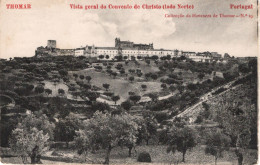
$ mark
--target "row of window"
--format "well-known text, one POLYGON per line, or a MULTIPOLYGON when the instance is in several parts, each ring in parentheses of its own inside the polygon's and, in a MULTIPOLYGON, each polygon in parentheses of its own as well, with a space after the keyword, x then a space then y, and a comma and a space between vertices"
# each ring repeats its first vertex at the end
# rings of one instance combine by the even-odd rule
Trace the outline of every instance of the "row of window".
MULTIPOLYGON (((121 53, 130 53, 134 54, 132 53, 137 54, 137 53, 144 54, 148 54, 149 52, 137 52, 133 51, 135 52, 129 51, 124 51, 121 53)), ((100 52, 98 49, 97 53, 110 53, 108 52, 113 53, 117 53, 117 51, 107 51, 103 50, 105 51, 100 50, 100 52)), ((158 54, 158 52, 150 52, 151 55, 152 54, 158 54)), ((172 52, 166 52, 169 54, 175 54, 172 52)), ((164 54, 164 52, 159 52, 159 54, 164 54)))
POLYGON ((105 51, 99 50, 96 51, 99 52, 110 52, 117 53, 117 51, 107 51, 103 50, 105 51))

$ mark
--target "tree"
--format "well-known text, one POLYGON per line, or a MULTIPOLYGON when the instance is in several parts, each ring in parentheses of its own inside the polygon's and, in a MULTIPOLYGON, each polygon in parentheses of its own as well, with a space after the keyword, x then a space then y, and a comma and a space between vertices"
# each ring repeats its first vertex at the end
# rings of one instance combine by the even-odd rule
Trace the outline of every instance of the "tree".
POLYGON ((136 72, 135 71, 134 69, 129 69, 128 72, 132 74, 136 72))
POLYGON ((75 79, 75 81, 78 77, 78 74, 75 74, 74 72, 73 76, 75 79))
POLYGON ((188 89, 192 91, 196 90, 197 89, 197 85, 192 83, 189 83, 187 86, 188 89))
POLYGON ((157 55, 153 55, 151 58, 151 59, 156 60, 160 59, 159 58, 157 55))
POLYGON ((121 75, 125 74, 125 70, 123 69, 121 69, 120 72, 121 75))
POLYGON ((180 84, 177 88, 180 94, 182 94, 184 90, 184 86, 181 85, 180 84))
POLYGON ((104 55, 99 55, 99 59, 104 59, 104 55))
POLYGON ((169 88, 172 93, 173 94, 176 89, 177 88, 173 85, 172 84, 169 88))
POLYGON ((235 79, 235 78, 239 76, 239 73, 237 72, 230 72, 228 71, 223 73, 223 77, 224 77, 226 81, 231 81, 235 79))
POLYGON ((17 154, 22 157, 23 163, 27 163, 26 162, 28 155, 31 159, 31 163, 33 164, 37 163, 39 165, 41 156, 44 152, 48 150, 49 144, 49 139, 53 139, 53 129, 54 125, 49 122, 47 116, 45 115, 40 116, 42 117, 38 117, 32 114, 28 114, 23 120, 19 122, 16 128, 12 132, 11 138, 9 139, 9 143, 12 150, 13 151, 17 154))
POLYGON ((93 102, 91 106, 91 110, 93 114, 97 111, 103 112, 104 114, 105 111, 110 112, 111 110, 110 106, 106 103, 98 102, 93 102))
POLYGON ((168 86, 164 83, 162 83, 161 86, 161 88, 166 89, 167 87, 168 86))
POLYGON ((118 70, 121 70, 123 67, 124 66, 120 63, 119 63, 114 67, 118 70))
POLYGON ((151 99, 153 102, 157 100, 158 99, 158 95, 154 93, 149 93, 148 95, 151 99))
POLYGON ((86 76, 85 78, 88 82, 89 83, 92 78, 91 76, 86 76))
POLYGON ((132 106, 131 102, 127 100, 128 101, 125 101, 121 103, 121 108, 122 106, 125 110, 129 111, 130 110, 132 106))
POLYGON ((67 148, 69 143, 69 142, 74 140, 74 138, 76 135, 76 131, 79 130, 80 124, 80 122, 76 117, 72 116, 67 116, 64 120, 60 119, 56 124, 56 126, 54 130, 55 134, 54 135, 54 139, 57 141, 62 141, 66 142, 67 148))
POLYGON ((146 64, 149 65, 150 65, 150 60, 145 60, 146 64))
POLYGON ((117 56, 115 56, 115 59, 118 61, 122 61, 123 60, 123 56, 121 55, 117 56))
POLYGON ((103 86, 106 90, 107 92, 110 86, 110 84, 104 83, 103 86))
POLYGON ((117 75, 117 73, 116 72, 112 72, 113 77, 115 78, 117 75))
POLYGON ((47 95, 48 95, 52 94, 52 90, 50 89, 46 89, 44 90, 47 95))
POLYGON ((151 77, 154 81, 155 80, 158 78, 157 74, 151 74, 150 78, 151 77))
POLYGON ((175 69, 176 68, 171 68, 169 69, 171 73, 173 73, 175 69))
POLYGON ((248 73, 250 70, 247 64, 245 63, 241 64, 238 66, 238 68, 239 72, 244 73, 248 73))
POLYGON ((224 156, 222 155, 223 151, 228 150, 231 140, 228 136, 224 134, 218 129, 216 132, 215 130, 208 133, 206 137, 206 144, 205 153, 211 155, 215 157, 215 165, 217 164, 217 159, 224 156))
POLYGON ((44 91, 44 87, 41 85, 39 85, 35 87, 35 92, 39 94, 43 93, 44 91))
POLYGON ((91 89, 91 85, 89 84, 84 84, 82 85, 84 89, 88 90, 91 89))
POLYGON ((95 92, 84 92, 85 96, 88 97, 91 102, 96 101, 96 100, 99 96, 99 93, 95 92))
POLYGON ((140 77, 144 74, 142 72, 138 72, 137 75, 139 77, 140 77))
POLYGON ((34 85, 30 84, 22 84, 24 85, 26 89, 26 93, 30 93, 34 88, 34 85))
POLYGON ((230 98, 227 97, 223 98, 226 102, 223 102, 219 105, 215 107, 217 111, 218 115, 218 120, 225 133, 230 136, 230 137, 235 144, 236 150, 235 148, 235 153, 238 159, 238 164, 241 165, 243 164, 243 154, 247 151, 245 151, 249 146, 251 139, 251 127, 255 125, 255 119, 254 119, 257 113, 256 108, 250 104, 252 103, 250 102, 243 102, 243 104, 239 106, 239 102, 238 102, 231 97, 230 98), (236 103, 237 105, 233 104, 236 103))
POLYGON ((134 77, 132 76, 128 78, 130 79, 129 80, 132 82, 134 81, 134 77))
POLYGON ((109 59, 109 55, 106 55, 105 58, 108 59, 109 59))
POLYGON ((148 81, 149 77, 151 77, 151 73, 147 73, 146 72, 145 77, 148 81))
POLYGON ((156 113, 155 113, 154 117, 157 121, 158 123, 162 123, 162 121, 170 119, 169 118, 169 114, 166 112, 158 112, 156 113))
POLYGON ((157 130, 158 126, 157 125, 157 121, 150 116, 146 116, 146 117, 139 119, 137 117, 136 121, 139 127, 138 130, 137 140, 137 144, 140 144, 142 140, 145 140, 146 141, 146 145, 150 144, 149 143, 149 139, 150 139, 157 134, 157 130))
POLYGON ((68 71, 67 71, 63 69, 61 69, 60 71, 59 69, 59 74, 63 77, 67 76, 68 75, 68 71))
POLYGON ((203 122, 203 116, 200 114, 199 114, 194 122, 194 123, 199 124, 203 122))
MULTIPOLYGON (((84 154, 84 156, 85 160, 83 161, 86 161, 87 151, 88 151, 90 147, 90 143, 91 143, 89 138, 86 133, 85 130, 79 129, 81 130, 76 131, 76 135, 74 139, 75 148, 77 148, 78 155, 79 153, 80 155, 84 154)), ((96 164, 100 164, 102 163, 98 163, 96 164)))
POLYGON ((100 146, 105 149, 106 149, 106 152, 104 164, 109 164, 110 153, 112 149, 116 146, 120 144, 124 145, 127 144, 135 144, 136 140, 137 130, 138 126, 134 121, 134 117, 126 113, 124 113, 120 115, 112 115, 108 113, 104 114, 100 112, 96 112, 93 116, 94 117, 90 119, 84 123, 84 129, 78 131, 77 133, 76 144, 80 144, 80 150, 84 150, 85 152, 89 145, 89 148, 96 148, 96 146, 100 146))
POLYGON ((110 77, 113 72, 111 69, 107 69, 106 72, 109 73, 110 77))
POLYGON ((64 95, 65 93, 65 91, 64 90, 60 88, 59 90, 58 88, 58 92, 60 95, 64 95))
POLYGON ((198 76, 198 77, 201 81, 205 76, 205 74, 203 73, 199 73, 198 76))
POLYGON ((196 135, 194 130, 188 127, 180 127, 180 128, 173 126, 170 131, 169 138, 168 144, 169 143, 167 150, 168 153, 171 152, 174 154, 176 150, 182 153, 183 155, 182 161, 185 162, 185 155, 187 150, 190 149, 191 149, 196 146, 197 142, 196 141, 196 135))
POLYGON ((112 99, 115 103, 116 106, 116 102, 121 99, 120 98, 117 94, 117 96, 113 96, 112 99))
POLYGON ((108 63, 106 62, 102 62, 103 66, 108 66, 108 63))
POLYGON ((84 79, 84 75, 81 75, 79 76, 82 81, 84 79))
POLYGON ((107 69, 111 70, 112 67, 109 65, 108 64, 107 69))
POLYGON ((128 98, 135 103, 137 103, 141 98, 141 96, 137 95, 132 95, 128 98))
POLYGON ((146 90, 147 86, 148 85, 142 84, 141 86, 144 92, 146 90))

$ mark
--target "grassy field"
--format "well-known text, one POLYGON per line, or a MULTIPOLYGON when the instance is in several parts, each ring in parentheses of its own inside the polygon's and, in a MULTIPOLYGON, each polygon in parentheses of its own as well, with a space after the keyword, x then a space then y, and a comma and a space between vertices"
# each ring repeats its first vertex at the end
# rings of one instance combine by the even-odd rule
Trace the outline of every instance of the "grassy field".
MULTIPOLYGON (((93 64, 93 66, 98 65, 103 67, 103 71, 99 72, 92 68, 74 72, 68 72, 70 73, 71 81, 72 83, 74 81, 73 74, 76 73, 79 75, 83 75, 85 76, 87 75, 92 77, 91 82, 91 84, 96 86, 100 88, 104 91, 103 84, 106 83, 110 84, 109 91, 109 92, 113 92, 115 95, 119 95, 120 96, 120 100, 118 102, 119 104, 124 101, 129 97, 128 92, 134 92, 137 94, 142 96, 148 93, 155 92, 159 92, 157 93, 162 92, 160 79, 163 78, 167 78, 167 76, 161 77, 156 80, 145 80, 144 74, 149 72, 154 73, 159 71, 158 66, 156 66, 152 61, 150 65, 148 65, 143 61, 139 61, 140 65, 139 68, 133 63, 135 62, 129 62, 128 66, 127 64, 126 66, 124 62, 120 62, 123 66, 125 70, 128 74, 128 77, 123 76, 119 75, 115 78, 111 77, 108 73, 105 72, 105 67, 101 64, 93 64), (135 79, 132 83, 127 79, 132 75, 128 73, 129 68, 130 69, 139 69, 141 70, 143 74, 141 77, 136 77, 138 76, 134 75, 135 79), (143 84, 147 85, 147 88, 144 92, 141 87, 142 83, 143 84)), ((210 76, 212 75, 205 75, 204 79, 202 80, 198 80, 197 75, 197 73, 191 73, 190 71, 186 71, 178 69, 174 69, 176 73, 182 72, 182 75, 184 84, 187 83, 202 81, 212 77, 210 76)), ((111 69, 115 72, 118 70, 114 68, 118 63, 119 62, 115 62, 111 69)), ((78 77, 78 81, 82 81, 79 78, 78 77)), ((82 80, 85 82, 86 82, 86 80, 82 80)))
MULTIPOLYGON (((158 163, 167 164, 174 163, 178 162, 182 164, 214 164, 214 157, 209 155, 205 155, 204 150, 204 146, 198 146, 191 150, 192 151, 187 151, 185 158, 186 159, 185 163, 181 163, 182 157, 181 153, 177 152, 173 155, 172 153, 167 154, 166 151, 167 146, 161 145, 145 145, 136 147, 137 153, 133 153, 132 157, 128 157, 128 150, 126 147, 122 148, 121 147, 113 148, 111 153, 110 160, 110 164, 130 164, 137 163, 137 156, 139 152, 145 151, 150 153, 152 159, 152 163, 160 164, 158 163)), ((236 156, 234 152, 230 150, 223 153, 223 158, 218 158, 218 164, 237 164, 237 160, 236 156)), ((251 164, 256 163, 257 159, 257 154, 256 150, 248 150, 244 156, 244 164, 251 164)), ((94 154, 88 153, 88 158, 92 160, 97 163, 104 161, 105 153, 103 150, 100 150, 94 154)), ((59 153, 64 153, 65 157, 67 155, 70 157, 75 158, 75 164, 76 162, 80 163, 82 159, 77 154, 76 156, 76 151, 64 150, 60 150, 59 153)), ((2 158, 2 163, 22 163, 20 158, 2 158)), ((55 163, 63 163, 60 161, 53 161, 45 159, 41 162, 50 164, 55 163)), ((85 163, 91 163, 89 160, 85 163)))
POLYGON ((91 84, 96 86, 104 90, 105 91, 104 87, 103 89, 103 84, 106 83, 110 84, 109 90, 108 91, 120 96, 120 100, 117 102, 120 103, 124 101, 129 97, 128 92, 134 92, 139 95, 143 95, 147 93, 154 92, 160 92, 161 90, 161 83, 156 81, 136 82, 138 81, 131 82, 123 77, 119 76, 115 78, 113 78, 106 73, 102 72, 98 72, 93 69, 87 69, 85 70, 77 71, 78 75, 84 75, 84 76, 88 75, 92 77, 91 82, 91 84), (142 84, 148 85, 146 91, 143 91, 141 87, 142 84))

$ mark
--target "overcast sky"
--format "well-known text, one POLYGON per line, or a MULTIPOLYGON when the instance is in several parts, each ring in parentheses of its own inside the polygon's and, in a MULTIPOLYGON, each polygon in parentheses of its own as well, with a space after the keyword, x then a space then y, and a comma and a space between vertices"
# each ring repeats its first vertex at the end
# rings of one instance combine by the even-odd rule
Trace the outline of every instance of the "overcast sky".
POLYGON ((62 48, 74 48, 87 45, 104 46, 114 46, 114 38, 119 36, 121 40, 128 40, 137 43, 154 43, 154 48, 177 49, 187 51, 216 51, 222 54, 226 52, 233 56, 257 56, 257 31, 256 4, 256 0, 54 0, 46 0, 42 1, 34 0, 1 0, 0 19, 0 57, 5 58, 14 57, 33 56, 37 46, 46 46, 48 39, 57 40, 57 47, 62 48), (87 5, 100 4, 137 4, 141 5, 146 3, 149 4, 193 4, 195 8, 192 10, 176 9, 168 10, 146 10, 142 9, 138 10, 71 10, 69 4, 74 4, 87 5), (241 13, 254 15, 254 19, 245 18, 164 18, 165 14, 215 14, 237 14, 241 13), (5 4, 7 3, 32 3, 32 10, 7 10, 5 4), (228 8, 230 3, 237 4, 254 4, 254 10, 232 10, 228 8))

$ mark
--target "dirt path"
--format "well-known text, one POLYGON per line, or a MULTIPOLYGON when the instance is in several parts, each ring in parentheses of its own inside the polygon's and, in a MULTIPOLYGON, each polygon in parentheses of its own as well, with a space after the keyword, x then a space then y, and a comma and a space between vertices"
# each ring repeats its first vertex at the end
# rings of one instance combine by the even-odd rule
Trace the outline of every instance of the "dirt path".
MULTIPOLYGON (((188 114, 192 113, 194 110, 195 109, 199 106, 204 102, 214 98, 227 92, 230 90, 235 88, 239 86, 240 85, 234 86, 236 87, 231 87, 232 84, 239 79, 243 78, 249 75, 250 74, 245 74, 247 75, 240 76, 236 78, 236 79, 221 86, 215 88, 211 91, 207 93, 200 97, 200 101, 194 105, 193 105, 190 107, 189 107, 179 114, 171 119, 168 121, 172 121, 176 118, 175 117, 184 117, 188 114), (228 88, 228 89, 224 91, 217 95, 213 96, 212 93, 216 92, 218 89, 223 88, 223 87, 228 88)), ((189 122, 194 122, 195 119, 194 118, 189 122)))

